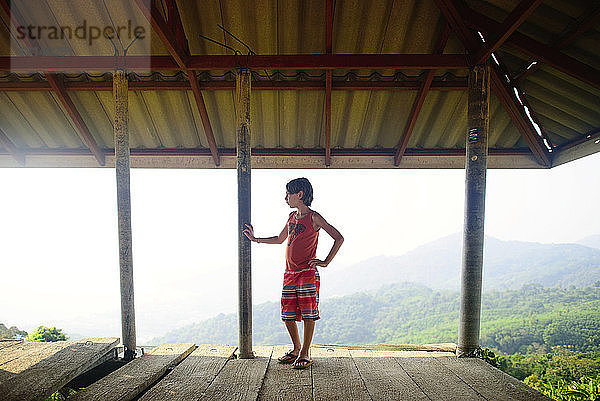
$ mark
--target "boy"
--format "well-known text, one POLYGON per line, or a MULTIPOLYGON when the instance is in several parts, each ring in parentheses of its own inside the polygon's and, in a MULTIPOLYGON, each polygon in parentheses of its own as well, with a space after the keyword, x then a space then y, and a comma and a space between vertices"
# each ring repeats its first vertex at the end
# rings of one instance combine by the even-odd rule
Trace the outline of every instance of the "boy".
POLYGON ((315 321, 319 319, 318 305, 319 285, 319 277, 317 266, 326 267, 331 261, 344 241, 343 237, 338 230, 326 222, 322 216, 309 208, 313 199, 313 189, 307 178, 298 178, 287 183, 285 200, 292 209, 296 207, 297 211, 291 213, 280 235, 266 238, 255 238, 251 224, 246 224, 247 228, 243 232, 250 240, 258 243, 281 244, 288 238, 286 253, 286 268, 284 276, 281 304, 282 317, 292 341, 294 348, 279 359, 279 363, 293 363, 293 369, 303 369, 313 364, 308 355, 314 331, 315 321), (324 261, 315 258, 320 227, 324 229, 335 241, 328 255, 324 261), (301 347, 296 321, 304 320, 304 340, 301 347))

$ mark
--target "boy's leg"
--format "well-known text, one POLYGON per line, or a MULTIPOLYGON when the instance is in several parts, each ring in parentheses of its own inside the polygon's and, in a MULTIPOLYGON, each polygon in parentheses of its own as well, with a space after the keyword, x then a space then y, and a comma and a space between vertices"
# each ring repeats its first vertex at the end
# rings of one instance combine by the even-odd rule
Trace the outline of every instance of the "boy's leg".
POLYGON ((292 341, 294 349, 291 354, 298 355, 301 348, 301 344, 296 323, 296 319, 300 319, 301 316, 297 298, 296 287, 297 275, 285 272, 284 275, 283 289, 281 301, 281 316, 292 341))
POLYGON ((309 363, 305 361, 300 362, 299 359, 305 358, 308 359, 309 352, 314 332, 316 320, 319 320, 318 300, 319 296, 320 278, 317 270, 314 271, 306 275, 302 281, 301 286, 303 293, 300 303, 300 309, 303 310, 304 332, 304 339, 302 348, 300 351, 299 357, 294 364, 296 366, 302 366, 309 363))
POLYGON ((301 344, 297 326, 295 321, 285 320, 287 321, 284 321, 287 329, 292 341, 294 348, 292 352, 294 354, 298 355, 300 352, 301 348, 301 344))
POLYGON ((308 320, 304 320, 304 339, 302 347, 300 351, 299 358, 308 357, 310 347, 312 340, 313 335, 315 326, 315 320, 306 319, 308 320))

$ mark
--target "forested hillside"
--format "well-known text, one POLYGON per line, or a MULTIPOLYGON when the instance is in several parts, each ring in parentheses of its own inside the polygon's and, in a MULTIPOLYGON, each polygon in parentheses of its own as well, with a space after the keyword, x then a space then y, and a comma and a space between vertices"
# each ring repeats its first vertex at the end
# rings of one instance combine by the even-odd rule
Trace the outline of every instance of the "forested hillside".
MULTIPOLYGON (((385 286, 378 290, 323 300, 320 305, 321 315, 314 338, 314 343, 360 344, 365 343, 428 343, 457 342, 457 337, 460 293, 456 291, 436 291, 421 285, 405 283, 385 286)), ((539 285, 527 285, 518 290, 490 291, 482 295, 481 344, 508 354, 519 352, 547 352, 552 346, 563 345, 582 352, 596 350, 600 345, 600 285, 583 288, 543 287, 539 285)), ((237 344, 237 314, 222 314, 211 319, 170 332, 163 337, 152 340, 152 344, 171 342, 237 344)), ((254 306, 253 318, 253 340, 255 344, 287 344, 289 339, 279 316, 279 303, 269 302, 254 306)))

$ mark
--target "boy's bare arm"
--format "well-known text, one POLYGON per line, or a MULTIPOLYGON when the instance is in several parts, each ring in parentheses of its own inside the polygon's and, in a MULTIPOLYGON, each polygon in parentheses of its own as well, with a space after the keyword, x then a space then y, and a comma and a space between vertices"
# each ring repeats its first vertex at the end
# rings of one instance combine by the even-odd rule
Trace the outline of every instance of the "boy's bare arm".
POLYGON ((330 263, 343 243, 344 239, 340 232, 336 228, 331 225, 319 214, 315 212, 313 215, 313 220, 317 226, 323 228, 335 241, 329 253, 324 261, 317 259, 313 259, 308 263, 312 266, 321 266, 325 267, 330 263))
POLYGON ((259 238, 254 237, 253 229, 252 225, 246 224, 247 228, 243 231, 247 238, 255 242, 259 243, 280 244, 284 242, 288 235, 287 222, 286 225, 278 236, 259 238))

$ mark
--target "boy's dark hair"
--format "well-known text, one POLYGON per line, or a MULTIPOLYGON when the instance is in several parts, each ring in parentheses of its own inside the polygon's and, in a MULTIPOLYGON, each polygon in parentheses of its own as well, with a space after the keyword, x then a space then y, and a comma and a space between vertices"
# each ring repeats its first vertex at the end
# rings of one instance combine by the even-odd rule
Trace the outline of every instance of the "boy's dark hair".
POLYGON ((308 179, 304 178, 299 178, 292 180, 286 184, 286 189, 288 193, 293 194, 300 193, 298 192, 303 191, 303 196, 301 199, 306 206, 310 206, 312 202, 313 198, 313 189, 308 179))

